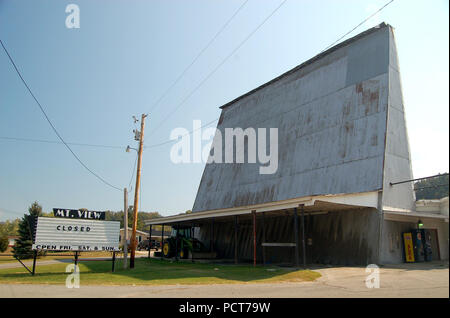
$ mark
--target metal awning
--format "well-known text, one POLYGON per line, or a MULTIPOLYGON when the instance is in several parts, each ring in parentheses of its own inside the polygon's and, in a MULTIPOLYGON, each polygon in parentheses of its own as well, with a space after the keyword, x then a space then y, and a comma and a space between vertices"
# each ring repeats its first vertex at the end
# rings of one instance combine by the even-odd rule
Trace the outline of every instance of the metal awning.
POLYGON ((373 192, 359 193, 352 194, 312 196, 275 202, 271 202, 257 205, 232 208, 208 211, 185 213, 161 218, 146 220, 145 225, 163 225, 161 224, 171 225, 185 223, 197 223, 203 220, 220 218, 225 219, 238 215, 246 215, 250 217, 252 212, 260 213, 265 212, 267 215, 283 213, 303 205, 305 214, 310 214, 325 213, 335 211, 366 208, 377 208, 378 198, 378 191, 373 192))
POLYGON ((404 222, 408 222, 417 223, 419 219, 431 219, 436 221, 449 222, 449 217, 450 216, 436 213, 418 212, 412 212, 414 211, 409 212, 395 211, 384 210, 384 219, 386 220, 404 222))

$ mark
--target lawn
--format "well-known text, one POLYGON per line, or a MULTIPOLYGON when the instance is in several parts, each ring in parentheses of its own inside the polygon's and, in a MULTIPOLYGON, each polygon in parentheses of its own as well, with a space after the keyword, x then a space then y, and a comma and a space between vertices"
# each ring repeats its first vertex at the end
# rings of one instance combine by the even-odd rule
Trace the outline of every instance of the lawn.
MULTIPOLYGON (((263 283, 312 281, 320 277, 319 273, 308 270, 298 270, 287 268, 254 266, 248 265, 225 265, 176 262, 165 260, 142 258, 137 258, 134 270, 122 270, 122 261, 116 261, 116 273, 111 273, 111 261, 92 261, 80 262, 80 285, 161 285, 184 284, 219 284, 242 283, 263 283)), ((68 264, 47 265, 37 266, 36 275, 32 276, 23 268, 0 269, 0 283, 28 283, 51 284, 64 284, 69 273, 65 273, 65 269, 68 264)))
MULTIPOLYGON (((74 252, 58 252, 56 253, 48 253, 43 257, 38 257, 38 260, 42 260, 63 259, 74 259, 74 252)), ((112 253, 110 252, 79 252, 79 258, 86 258, 99 257, 112 258, 112 253)), ((12 251, 8 251, 0 255, 0 264, 9 263, 13 262, 14 263, 19 262, 12 256, 12 251), (7 256, 3 254, 8 254, 7 256)), ((34 260, 31 258, 27 259, 22 259, 23 262, 28 262, 34 260)), ((122 254, 117 253, 117 257, 122 254)))

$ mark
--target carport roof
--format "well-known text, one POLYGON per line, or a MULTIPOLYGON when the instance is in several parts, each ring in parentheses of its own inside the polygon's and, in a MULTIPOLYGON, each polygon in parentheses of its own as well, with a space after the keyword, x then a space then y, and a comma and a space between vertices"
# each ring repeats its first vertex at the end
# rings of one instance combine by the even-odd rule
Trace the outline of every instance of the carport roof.
POLYGON ((377 208, 378 200, 378 191, 373 192, 359 193, 352 194, 334 195, 312 196, 262 204, 249 206, 198 212, 186 213, 156 219, 146 220, 144 224, 149 225, 169 224, 170 225, 216 218, 224 218, 239 215, 249 215, 254 211, 257 213, 266 212, 272 214, 276 214, 287 210, 291 210, 302 205, 304 206, 304 212, 309 213, 326 212, 364 208, 377 208))
POLYGON ((436 213, 418 212, 414 212, 394 211, 384 210, 384 215, 386 220, 399 221, 410 221, 415 223, 419 219, 432 219, 440 221, 447 222, 449 221, 449 216, 447 215, 440 214, 436 213))

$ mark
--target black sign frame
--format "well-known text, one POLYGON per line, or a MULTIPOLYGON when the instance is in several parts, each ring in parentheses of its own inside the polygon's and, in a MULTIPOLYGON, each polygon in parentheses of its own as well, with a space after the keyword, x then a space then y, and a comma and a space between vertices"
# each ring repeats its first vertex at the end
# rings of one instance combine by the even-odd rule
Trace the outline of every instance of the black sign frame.
POLYGON ((54 217, 68 218, 81 219, 104 220, 106 219, 106 212, 102 211, 95 211, 83 210, 55 208, 53 208, 53 213, 54 217))

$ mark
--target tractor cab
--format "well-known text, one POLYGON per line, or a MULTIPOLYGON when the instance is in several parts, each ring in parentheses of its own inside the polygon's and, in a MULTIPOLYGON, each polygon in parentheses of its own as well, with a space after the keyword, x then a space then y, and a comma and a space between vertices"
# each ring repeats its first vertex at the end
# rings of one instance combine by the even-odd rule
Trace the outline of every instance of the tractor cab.
POLYGON ((181 227, 177 230, 176 228, 172 228, 171 237, 182 237, 188 239, 190 239, 192 236, 192 229, 191 227, 187 227, 181 228, 181 227))
POLYGON ((184 227, 180 226, 176 228, 174 226, 170 236, 163 242, 162 251, 164 257, 169 258, 167 257, 187 258, 189 253, 196 252, 200 252, 204 250, 204 245, 197 239, 193 238, 193 234, 194 228, 189 226, 190 227, 184 227))

